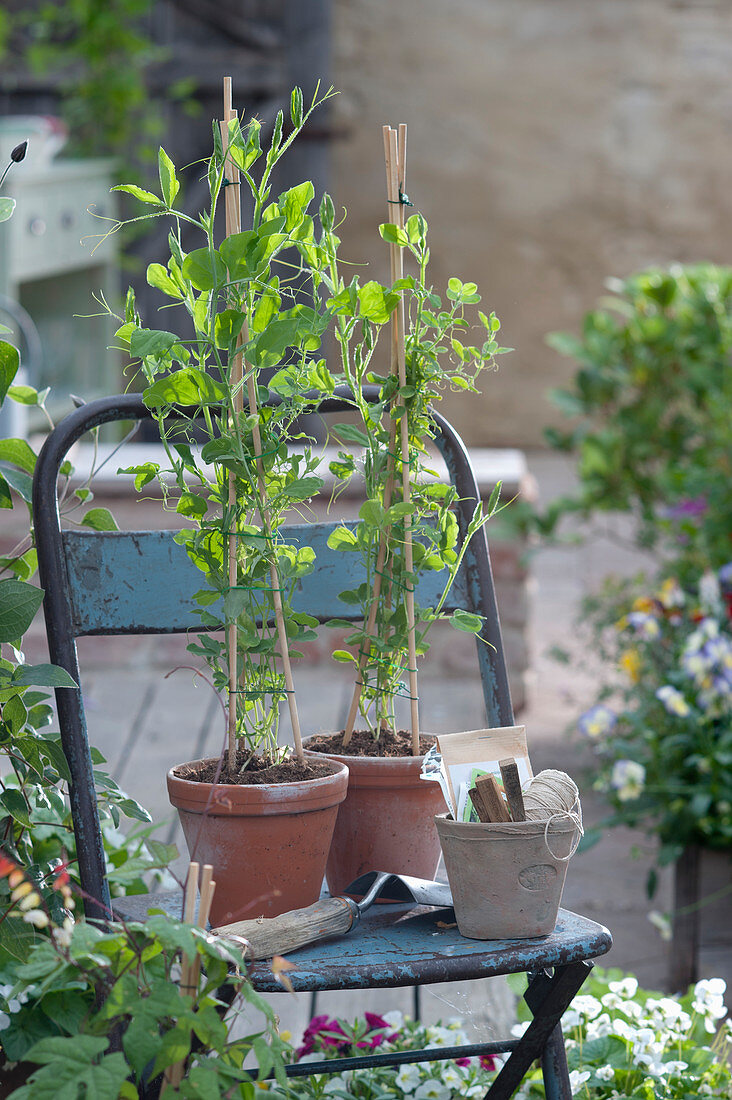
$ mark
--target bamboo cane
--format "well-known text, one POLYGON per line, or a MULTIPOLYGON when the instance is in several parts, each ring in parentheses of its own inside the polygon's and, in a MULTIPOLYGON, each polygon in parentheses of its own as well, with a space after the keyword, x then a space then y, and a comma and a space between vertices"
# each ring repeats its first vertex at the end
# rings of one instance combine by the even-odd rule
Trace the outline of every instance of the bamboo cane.
MULTIPOLYGON (((301 731, 295 694, 278 572, 276 563, 273 559, 270 563, 270 572, 274 609, 296 755, 299 761, 304 762, 301 731)), ((231 180, 226 189, 226 236, 241 231, 241 222, 238 169, 231 159, 226 158, 227 173, 231 172, 231 180)), ((253 432, 258 486, 261 502, 260 508, 265 536, 268 541, 271 534, 269 512, 265 503, 265 484, 261 437, 258 421, 254 421, 253 432)), ((229 644, 229 759, 232 760, 232 734, 231 730, 232 696, 234 699, 234 721, 236 706, 236 642, 235 625, 233 629, 234 645, 229 644)), ((220 124, 225 149, 228 142, 228 121, 235 116, 232 106, 230 77, 224 77, 224 121, 220 124)), ((257 416, 258 406, 255 380, 251 371, 246 374, 247 393, 250 413, 257 416)), ((236 582, 236 535, 229 535, 229 583, 236 582)), ((232 383, 241 382, 244 372, 243 354, 237 354, 235 361, 236 374, 232 374, 232 383)), ((248 330, 245 322, 237 340, 237 349, 241 349, 248 339, 248 330)), ((234 509, 233 474, 229 476, 229 507, 234 509)), ((243 409, 243 391, 240 385, 238 392, 237 413, 243 409)), ((235 746, 233 758, 235 762, 235 746)))
MULTIPOLYGON (((357 712, 363 689, 362 677, 370 655, 371 641, 375 626, 381 592, 388 540, 389 528, 383 528, 380 532, 375 571, 369 614, 364 631, 364 645, 359 654, 358 672, 350 707, 345 725, 342 746, 347 747, 351 740, 357 712)), ((390 424, 387 458, 387 479, 385 484, 383 504, 385 511, 391 507, 395 479, 396 421, 392 418, 390 424)), ((387 219, 390 223, 394 216, 391 200, 390 139, 391 127, 386 125, 382 127, 383 133, 387 186, 387 219)), ((398 360, 396 327, 392 324, 390 340, 390 373, 398 375, 398 360)), ((396 259, 394 246, 390 246, 390 271, 392 286, 396 279, 396 259)), ((406 136, 403 147, 406 156, 406 136)))
MULTIPOLYGON (((227 626, 228 676, 229 689, 228 704, 228 768, 231 775, 236 771, 236 723, 237 667, 237 625, 233 622, 227 626)), ((230 157, 226 161, 227 184, 225 194, 226 236, 239 231, 240 221, 239 169, 230 157)), ((228 476, 228 506, 230 521, 230 531, 228 541, 228 582, 230 587, 235 587, 237 579, 237 539, 235 531, 231 529, 235 519, 235 475, 231 471, 228 476)), ((237 354, 231 367, 231 386, 235 387, 234 406, 237 413, 243 411, 242 375, 243 371, 242 356, 237 354)), ((233 115, 231 77, 224 77, 224 119, 220 124, 223 146, 225 150, 228 145, 228 121, 233 115)))
MULTIPOLYGON (((205 863, 202 870, 200 896, 196 926, 205 929, 209 916, 216 885, 212 878, 213 866, 205 863)), ((191 963, 184 957, 181 964, 180 988, 182 993, 195 996, 198 986, 200 971, 200 956, 197 955, 191 963)), ((183 919, 188 923, 194 923, 195 900, 199 867, 198 863, 192 862, 189 866, 185 889, 183 919)), ((185 1070, 185 1062, 181 1061, 166 1068, 161 1094, 165 1092, 168 1086, 176 1087, 181 1083, 185 1070)))
MULTIPOLYGON (((404 515, 404 552, 406 572, 410 578, 405 594, 405 601, 407 616, 412 754, 419 756, 419 719, 415 615, 414 600, 412 534, 412 519, 410 515, 404 515)), ((390 135, 392 201, 397 201, 397 223, 403 230, 405 223, 405 207, 402 201, 402 195, 406 188, 406 149, 407 129, 406 124, 400 124, 398 133, 392 129, 390 135)), ((406 386, 405 311, 403 295, 397 305, 394 317, 394 326, 396 330, 398 372, 400 389, 406 386)), ((410 503, 411 497, 409 454, 409 429, 407 412, 405 408, 400 419, 401 432, 402 498, 404 503, 410 503)), ((391 246, 395 251, 396 273, 397 281, 403 278, 403 249, 399 244, 391 246)))
MULTIPOLYGON (((189 865, 184 892, 183 919, 185 923, 193 923, 195 911, 195 903, 198 884, 199 864, 193 860, 189 865)), ((161 1095, 165 1092, 168 1086, 177 1087, 182 1080, 186 1064, 182 1061, 173 1064, 165 1069, 161 1095)), ((181 992, 187 995, 190 991, 192 965, 184 955, 181 964, 180 987, 181 992)))

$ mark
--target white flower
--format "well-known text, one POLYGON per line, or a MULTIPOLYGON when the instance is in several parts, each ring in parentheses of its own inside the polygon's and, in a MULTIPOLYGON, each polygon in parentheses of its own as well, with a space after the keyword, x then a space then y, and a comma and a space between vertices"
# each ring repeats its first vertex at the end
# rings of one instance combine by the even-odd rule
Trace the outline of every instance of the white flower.
MULTIPOLYGON (((517 1038, 521 1038, 530 1025, 530 1021, 524 1021, 512 1025, 510 1032, 513 1037, 517 1038)), ((566 1019, 566 1013, 565 1015, 565 1021, 566 1019)))
POLYGON ((4 1030, 10 1026, 11 1020, 10 1015, 4 1012, 0 1011, 0 1031, 4 1030))
POLYGON ((461 1032, 451 1028, 434 1025, 426 1028, 426 1034, 428 1041, 427 1049, 431 1048, 445 1046, 462 1045, 467 1041, 467 1037, 461 1032))
POLYGON ((461 1091, 465 1083, 465 1073, 462 1067, 457 1066, 453 1063, 448 1063, 441 1071, 440 1076, 443 1083, 454 1091, 461 1091))
POLYGON ((603 1081, 608 1082, 614 1079, 615 1072, 612 1066, 606 1065, 597 1068, 595 1071, 595 1076, 603 1081))
POLYGON ((723 998, 727 983, 722 979, 717 978, 699 981, 694 988, 694 1000, 691 1007, 703 1017, 705 1029, 709 1034, 713 1034, 717 1027, 716 1022, 726 1016, 726 1009, 723 998))
POLYGON ((396 1076, 396 1083, 403 1092, 410 1093, 417 1087, 421 1080, 421 1073, 418 1064, 405 1064, 400 1066, 396 1076))
POLYGON ((591 995, 579 995, 574 998, 572 1005, 582 1017, 591 1020, 598 1016, 602 1009, 602 1004, 598 999, 591 995))
POLYGON ((611 785, 617 792, 618 797, 622 802, 637 798, 642 791, 645 781, 645 768, 636 762, 629 760, 619 760, 614 764, 610 781, 611 785))
MULTIPOLYGON (((625 998, 633 998, 638 990, 638 982, 636 978, 632 976, 627 976, 619 981, 615 981, 609 982, 608 987, 611 992, 625 998)), ((605 1003, 604 997, 602 1002, 605 1003)))
POLYGON ((637 1033, 637 1029, 632 1027, 623 1019, 619 1018, 611 1021, 611 1028, 609 1033, 617 1036, 628 1041, 634 1041, 637 1033))
POLYGON ((707 998, 712 998, 716 999, 724 996, 727 986, 725 980, 720 978, 699 980, 695 985, 694 990, 695 999, 703 1001, 707 998))
POLYGON ((382 1015, 382 1018, 392 1029, 397 1030, 403 1027, 404 1023, 404 1014, 399 1010, 392 1010, 382 1015))
POLYGON ((671 685, 665 685, 657 689, 655 695, 663 704, 666 710, 671 714, 680 717, 685 717, 689 715, 691 709, 685 698, 676 688, 671 685))
POLYGON ((589 1022, 586 1027, 585 1032, 587 1040, 601 1038, 614 1033, 613 1030, 613 1022, 608 1013, 603 1013, 594 1020, 589 1022))
POLYGON ((584 1084, 591 1076, 590 1071, 583 1071, 573 1070, 569 1072, 570 1084, 572 1095, 578 1095, 581 1088, 584 1084))
POLYGON ((688 1067, 688 1063, 678 1060, 670 1060, 664 1064, 667 1073, 679 1075, 683 1073, 688 1067))
POLYGON ((334 1076, 329 1077, 323 1089, 323 1093, 326 1094, 333 1093, 337 1091, 347 1091, 348 1085, 347 1081, 342 1076, 334 1076))
POLYGON ((451 1094, 450 1090, 438 1080, 431 1078, 419 1085, 414 1094, 415 1100, 450 1100, 451 1094))

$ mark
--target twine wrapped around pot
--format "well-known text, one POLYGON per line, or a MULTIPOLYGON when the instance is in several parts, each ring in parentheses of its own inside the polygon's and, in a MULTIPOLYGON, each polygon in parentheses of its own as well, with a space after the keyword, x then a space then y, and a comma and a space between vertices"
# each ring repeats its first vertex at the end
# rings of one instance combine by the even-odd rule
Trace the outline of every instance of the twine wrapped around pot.
POLYGON ((568 861, 575 853, 584 833, 581 805, 578 787, 574 781, 567 773, 553 769, 545 769, 529 781, 523 790, 524 804, 527 821, 545 821, 545 841, 548 849, 555 858, 562 861, 568 861), (576 828, 576 838, 568 855, 564 856, 556 856, 552 851, 548 841, 549 828, 552 822, 569 819, 576 828))

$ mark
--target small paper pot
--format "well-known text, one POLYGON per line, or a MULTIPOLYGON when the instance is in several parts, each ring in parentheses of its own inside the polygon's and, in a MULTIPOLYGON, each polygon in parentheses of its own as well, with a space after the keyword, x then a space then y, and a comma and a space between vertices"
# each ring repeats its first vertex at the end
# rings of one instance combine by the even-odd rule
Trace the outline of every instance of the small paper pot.
POLYGON ((471 823, 457 822, 444 813, 435 818, 454 904, 457 923, 461 936, 476 939, 526 939, 547 935, 554 929, 566 875, 567 858, 574 849, 578 829, 570 817, 555 818, 549 825, 544 821, 497 823, 471 823))

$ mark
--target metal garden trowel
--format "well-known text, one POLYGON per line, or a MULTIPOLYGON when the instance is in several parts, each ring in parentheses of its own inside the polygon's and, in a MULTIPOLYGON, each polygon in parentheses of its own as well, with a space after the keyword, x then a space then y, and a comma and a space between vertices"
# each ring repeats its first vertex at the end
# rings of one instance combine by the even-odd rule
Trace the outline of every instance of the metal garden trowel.
POLYGON ((384 872, 368 872, 355 880, 346 888, 349 894, 362 895, 362 901, 356 902, 350 897, 331 897, 322 899, 310 906, 285 913, 273 918, 252 919, 224 925, 213 930, 215 935, 241 938, 248 941, 252 958, 256 960, 269 958, 275 954, 287 954, 303 946, 350 932, 358 923, 361 916, 382 893, 387 893, 390 902, 449 907, 453 904, 450 888, 447 884, 384 872))

